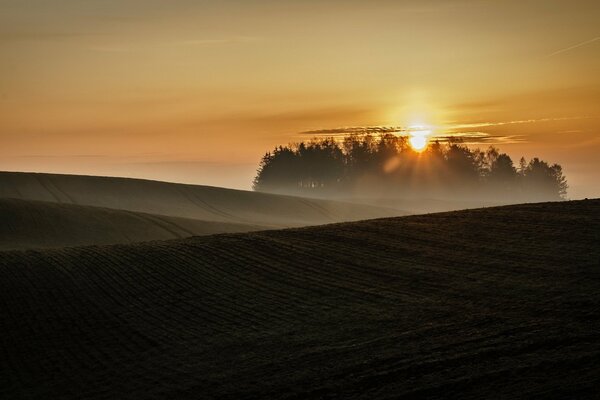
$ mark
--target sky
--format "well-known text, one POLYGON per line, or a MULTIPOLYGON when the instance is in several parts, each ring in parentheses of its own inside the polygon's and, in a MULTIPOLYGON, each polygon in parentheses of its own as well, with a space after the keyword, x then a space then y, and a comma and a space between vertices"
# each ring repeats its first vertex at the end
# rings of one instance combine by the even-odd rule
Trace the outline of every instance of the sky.
POLYGON ((537 157, 562 165, 570 185, 569 198, 600 197, 600 1, 519 0, 293 1, 277 0, 200 1, 177 0, 0 0, 0 169, 136 177, 248 189, 262 155, 273 147, 325 134, 381 127, 428 127, 434 136, 460 135, 474 147, 498 146, 517 162, 520 157, 537 157))

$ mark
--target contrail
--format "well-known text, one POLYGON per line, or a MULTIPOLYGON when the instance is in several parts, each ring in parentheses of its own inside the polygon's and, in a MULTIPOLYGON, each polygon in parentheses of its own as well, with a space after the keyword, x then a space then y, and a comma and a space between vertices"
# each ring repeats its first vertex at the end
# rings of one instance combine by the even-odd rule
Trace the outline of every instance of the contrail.
POLYGON ((571 50, 583 46, 590 44, 599 40, 600 40, 600 36, 594 38, 574 45, 566 48, 561 49, 550 54, 546 57, 551 57, 571 50))

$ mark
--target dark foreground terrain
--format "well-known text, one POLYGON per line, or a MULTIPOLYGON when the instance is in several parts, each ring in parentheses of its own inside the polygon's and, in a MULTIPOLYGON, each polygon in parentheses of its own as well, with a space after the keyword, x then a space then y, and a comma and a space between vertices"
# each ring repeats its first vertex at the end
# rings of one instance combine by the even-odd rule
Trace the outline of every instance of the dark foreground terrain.
POLYGON ((278 398, 595 398, 600 390, 600 200, 524 205, 387 219, 297 229, 221 235, 139 244, 0 253, 0 313, 3 322, 0 349, 0 398, 91 398, 95 399, 278 398))

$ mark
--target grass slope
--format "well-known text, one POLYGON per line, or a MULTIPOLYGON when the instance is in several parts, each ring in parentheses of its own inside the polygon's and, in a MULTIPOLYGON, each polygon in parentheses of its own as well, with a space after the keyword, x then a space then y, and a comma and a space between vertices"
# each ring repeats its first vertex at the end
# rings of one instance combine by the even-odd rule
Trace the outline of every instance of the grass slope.
POLYGON ((405 213, 388 208, 335 201, 312 199, 195 185, 187 185, 145 180, 107 177, 11 172, 0 172, 0 198, 12 198, 102 207, 201 220, 278 227, 286 227, 312 225, 400 215, 405 213))
POLYGON ((0 366, 0 398, 180 398, 361 398, 591 398, 600 392, 600 200, 511 206, 295 229, 223 235, 132 245, 99 246, 58 250, 0 253, 0 314, 3 318, 0 366))
POLYGON ((0 250, 63 247, 80 245, 130 243, 154 240, 164 240, 209 234, 253 231, 267 229, 261 226, 207 221, 203 221, 87 206, 24 200, 0 198, 0 250))

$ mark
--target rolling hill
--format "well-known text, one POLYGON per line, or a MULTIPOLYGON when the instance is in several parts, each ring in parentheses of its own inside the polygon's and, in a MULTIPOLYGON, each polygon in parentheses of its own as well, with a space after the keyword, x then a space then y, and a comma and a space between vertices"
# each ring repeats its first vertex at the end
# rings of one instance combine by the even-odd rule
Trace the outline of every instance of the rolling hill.
POLYGON ((336 201, 312 199, 196 185, 190 185, 135 179, 91 176, 12 172, 0 172, 0 198, 10 198, 92 206, 199 220, 274 227, 288 227, 314 225, 400 215, 407 214, 396 209, 336 201))
POLYGON ((365 204, 380 207, 398 209, 404 211, 405 215, 412 214, 420 214, 438 212, 454 211, 475 208, 491 207, 515 204, 515 201, 510 202, 504 201, 493 201, 481 199, 472 199, 424 198, 414 198, 374 197, 370 198, 360 197, 354 198, 340 198, 335 200, 346 201, 359 204, 365 204))
POLYGON ((220 233, 244 232, 268 229, 261 226, 209 221, 204 221, 88 206, 82 206, 64 203, 55 203, 26 200, 0 198, 0 250, 40 248, 51 248, 84 245, 130 243, 155 240, 163 240, 220 233))
POLYGON ((532 204, 336 224, 326 226, 219 235, 127 245, 95 246, 53 250, 0 252, 0 314, 3 318, 0 365, 0 398, 132 399, 255 398, 285 399, 328 398, 382 399, 393 398, 591 398, 600 393, 600 200, 532 204))

